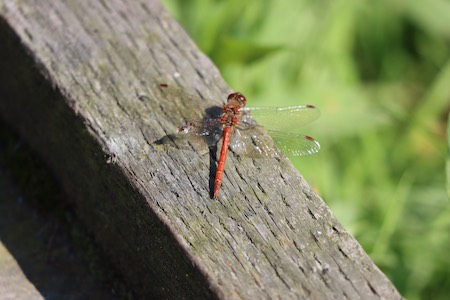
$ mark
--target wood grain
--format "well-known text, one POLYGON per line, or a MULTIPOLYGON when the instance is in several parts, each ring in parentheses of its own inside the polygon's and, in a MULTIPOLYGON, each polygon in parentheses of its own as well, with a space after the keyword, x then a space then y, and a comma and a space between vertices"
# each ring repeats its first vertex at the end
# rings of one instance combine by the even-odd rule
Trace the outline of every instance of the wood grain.
POLYGON ((5 0, 1 9, 0 33, 2 61, 0 89, 0 112, 2 117, 15 127, 42 156, 51 168, 69 196, 71 204, 121 273, 143 298, 191 299, 401 299, 396 289, 372 262, 354 238, 345 231, 325 205, 286 158, 261 160, 230 155, 227 161, 221 193, 217 201, 210 200, 211 158, 207 153, 162 145, 155 142, 172 133, 199 104, 186 97, 169 97, 158 87, 159 82, 175 86, 184 92, 215 100, 202 104, 223 105, 229 89, 212 63, 198 49, 183 30, 163 8, 158 1, 50 1, 17 1, 5 0))

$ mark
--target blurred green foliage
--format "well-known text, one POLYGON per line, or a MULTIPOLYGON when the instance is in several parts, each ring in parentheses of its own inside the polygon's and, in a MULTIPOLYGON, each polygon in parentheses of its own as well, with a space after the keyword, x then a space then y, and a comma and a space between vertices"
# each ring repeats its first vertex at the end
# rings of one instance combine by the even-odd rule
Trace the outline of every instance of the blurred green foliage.
MULTIPOLYGON (((231 87, 244 93, 252 105, 278 105, 312 104, 321 108, 322 117, 304 132, 320 141, 322 148, 319 154, 292 160, 308 181, 324 199, 344 226, 354 234, 372 258, 394 283, 401 293, 409 299, 447 299, 450 292, 450 211, 446 187, 445 164, 447 155, 446 124, 450 107, 450 2, 443 0, 382 0, 378 1, 358 0, 227 0, 164 0, 164 4, 172 12, 201 48, 216 64, 231 87)), ((447 169, 450 174, 450 157, 447 169)))

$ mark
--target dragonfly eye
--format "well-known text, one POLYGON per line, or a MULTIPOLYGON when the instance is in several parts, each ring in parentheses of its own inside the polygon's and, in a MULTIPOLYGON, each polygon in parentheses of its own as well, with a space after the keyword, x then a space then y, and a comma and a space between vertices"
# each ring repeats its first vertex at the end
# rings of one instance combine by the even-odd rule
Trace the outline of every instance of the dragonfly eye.
POLYGON ((239 93, 238 94, 238 98, 240 102, 244 105, 246 104, 246 100, 245 96, 239 93))
POLYGON ((245 105, 246 104, 246 100, 245 96, 238 92, 237 92, 230 94, 228 97, 228 101, 232 100, 233 99, 237 100, 241 105, 245 105))
POLYGON ((234 98, 236 97, 234 96, 238 93, 232 93, 228 95, 227 100, 229 101, 234 98))

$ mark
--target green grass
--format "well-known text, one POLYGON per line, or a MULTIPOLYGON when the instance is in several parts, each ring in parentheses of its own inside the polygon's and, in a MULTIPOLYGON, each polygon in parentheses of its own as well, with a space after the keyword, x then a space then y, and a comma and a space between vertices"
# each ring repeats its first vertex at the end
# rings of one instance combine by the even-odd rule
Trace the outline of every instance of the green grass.
MULTIPOLYGON (((447 299, 450 292, 450 212, 446 182, 447 137, 445 132, 450 108, 450 2, 442 0, 413 1, 401 0, 382 1, 340 0, 317 1, 295 0, 269 0, 261 1, 165 0, 164 2, 200 47, 216 64, 231 87, 244 93, 253 105, 278 105, 312 104, 321 108, 322 118, 304 131, 320 141, 322 148, 320 154, 293 160, 299 170, 324 199, 344 226, 354 234, 372 258, 391 279, 402 294, 409 299, 447 299)), ((450 158, 447 158, 447 173, 450 173, 450 158)))

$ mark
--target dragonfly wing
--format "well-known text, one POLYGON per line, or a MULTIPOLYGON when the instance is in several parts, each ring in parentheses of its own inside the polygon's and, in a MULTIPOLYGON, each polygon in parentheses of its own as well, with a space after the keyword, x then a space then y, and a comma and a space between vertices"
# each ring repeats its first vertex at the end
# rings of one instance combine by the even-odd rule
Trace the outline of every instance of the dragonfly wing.
POLYGON ((283 153, 287 156, 304 156, 316 153, 320 150, 320 144, 312 138, 308 136, 300 134, 276 131, 269 131, 265 133, 262 127, 258 126, 247 130, 236 130, 234 136, 230 145, 230 149, 235 153, 239 155, 255 158, 274 157, 281 157, 283 153))
POLYGON ((320 145, 317 141, 310 137, 305 135, 298 134, 286 132, 272 131, 268 131, 269 134, 273 139, 279 148, 288 156, 303 156, 312 154, 317 153, 320 149, 320 145))
POLYGON ((267 130, 271 130, 283 132, 292 132, 309 123, 316 119, 320 116, 320 110, 314 106, 310 105, 306 105, 304 106, 278 107, 250 107, 242 108, 243 115, 241 120, 245 124, 254 125, 256 120, 260 125, 264 126, 267 130))
POLYGON ((255 158, 274 157, 279 157, 283 154, 279 150, 274 143, 272 139, 262 127, 258 126, 249 127, 244 130, 236 130, 234 134, 230 143, 230 149, 235 153, 243 156, 255 158))
POLYGON ((223 132, 223 127, 219 120, 214 118, 203 118, 205 119, 188 121, 183 125, 177 128, 178 134, 183 134, 194 142, 200 138, 209 146, 215 145, 221 137, 223 132))

